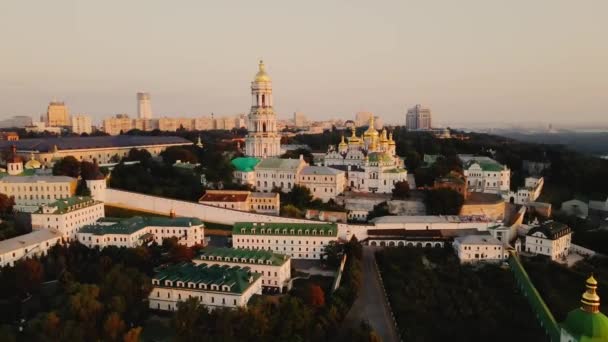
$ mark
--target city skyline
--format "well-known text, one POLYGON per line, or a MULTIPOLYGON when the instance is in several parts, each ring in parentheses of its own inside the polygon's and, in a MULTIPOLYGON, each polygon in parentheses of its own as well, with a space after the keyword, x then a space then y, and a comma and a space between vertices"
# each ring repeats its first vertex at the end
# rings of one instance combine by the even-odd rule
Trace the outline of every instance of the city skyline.
POLYGON ((603 94, 608 85, 608 47, 604 44, 603 15, 608 9, 606 2, 595 1, 585 7, 566 1, 512 2, 504 5, 488 4, 482 1, 433 4, 386 2, 379 6, 357 2, 289 4, 266 2, 266 6, 243 2, 236 10, 225 4, 206 5, 191 1, 178 6, 160 2, 106 2, 102 4, 85 4, 69 1, 38 4, 36 14, 19 1, 0 4, 2 37, 6 47, 0 82, 0 118, 27 114, 37 119, 51 99, 64 100, 71 113, 88 113, 97 124, 104 117, 119 113, 137 114, 134 93, 141 91, 152 93, 155 116, 228 115, 247 112, 250 104, 248 89, 258 59, 264 59, 275 86, 276 111, 281 119, 290 117, 298 110, 314 121, 329 117, 351 119, 358 111, 370 111, 384 118, 385 122, 404 124, 407 108, 419 103, 432 109, 435 122, 494 122, 517 123, 531 121, 558 124, 607 122, 608 101, 603 94), (31 18, 23 26, 22 18, 31 18))

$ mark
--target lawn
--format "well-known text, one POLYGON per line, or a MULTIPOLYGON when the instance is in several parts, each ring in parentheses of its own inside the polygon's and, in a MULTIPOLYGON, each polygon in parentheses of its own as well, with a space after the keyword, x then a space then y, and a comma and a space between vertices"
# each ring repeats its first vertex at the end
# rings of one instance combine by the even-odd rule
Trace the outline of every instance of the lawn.
POLYGON ((402 247, 387 249, 377 253, 377 259, 392 308, 396 317, 402 340, 407 341, 529 341, 543 341, 547 340, 525 298, 517 289, 514 277, 508 268, 503 268, 497 265, 471 266, 464 266, 460 264, 452 249, 427 249, 402 247))

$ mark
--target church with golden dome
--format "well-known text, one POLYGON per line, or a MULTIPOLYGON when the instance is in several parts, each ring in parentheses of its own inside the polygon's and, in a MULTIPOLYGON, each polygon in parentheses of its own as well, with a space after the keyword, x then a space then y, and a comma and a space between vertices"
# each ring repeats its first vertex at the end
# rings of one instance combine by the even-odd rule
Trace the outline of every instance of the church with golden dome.
POLYGON ((597 280, 591 275, 586 281, 586 290, 582 295, 580 307, 569 312, 565 320, 561 325, 560 338, 560 342, 593 342, 608 341, 608 318, 604 314, 600 312, 600 298, 596 292, 598 284, 597 280))
POLYGON ((273 109, 272 82, 270 76, 267 74, 264 62, 260 61, 258 67, 258 71, 251 85, 252 103, 248 119, 248 134, 245 140, 245 155, 252 157, 262 158, 279 156, 281 154, 280 145, 280 135, 277 130, 276 117, 273 109))
POLYGON ((391 133, 384 128, 380 133, 375 127, 373 114, 370 118, 368 129, 363 133, 362 137, 358 137, 352 128, 351 136, 347 138, 343 137, 337 148, 331 145, 324 158, 324 165, 343 170, 347 173, 348 185, 352 190, 367 192, 390 193, 394 189, 394 184, 400 181, 407 181, 407 171, 404 167, 403 160, 396 155, 396 144, 391 133))

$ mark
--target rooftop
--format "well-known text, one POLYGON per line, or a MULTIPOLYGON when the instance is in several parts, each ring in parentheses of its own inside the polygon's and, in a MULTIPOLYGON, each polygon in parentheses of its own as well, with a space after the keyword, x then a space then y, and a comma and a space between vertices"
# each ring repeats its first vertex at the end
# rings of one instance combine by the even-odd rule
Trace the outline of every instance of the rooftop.
POLYGON ((272 266, 280 266, 289 260, 289 256, 281 254, 277 254, 270 251, 262 250, 242 249, 228 248, 208 247, 201 250, 197 258, 206 262, 221 261, 225 262, 248 263, 259 264, 261 260, 263 264, 268 264, 269 261, 272 266))
POLYGON ((199 202, 245 202, 248 198, 251 192, 246 191, 207 191, 199 200, 199 202))
POLYGON ((233 235, 281 235, 294 236, 298 235, 313 236, 332 236, 337 237, 338 230, 336 224, 296 223, 268 223, 246 222, 238 222, 234 224, 232 231, 233 235))
POLYGON ((66 150, 91 149, 97 148, 120 147, 132 147, 162 145, 192 145, 192 141, 176 136, 141 136, 120 135, 116 136, 75 137, 53 137, 29 139, 24 139, 17 141, 0 141, 0 150, 3 150, 14 144, 20 152, 26 151, 49 152, 53 152, 56 146, 59 151, 66 150))
POLYGON ((60 176, 38 175, 31 175, 25 174, 23 175, 17 175, 13 176, 11 175, 7 175, 2 178, 0 174, 0 182, 11 183, 39 183, 37 182, 46 183, 66 183, 76 181, 76 179, 66 176, 60 176))
POLYGON ((556 221, 547 221, 540 225, 532 228, 528 231, 527 235, 532 235, 535 233, 540 232, 548 238, 554 240, 559 238, 571 232, 571 228, 564 224, 556 221))
POLYGON ((44 212, 44 208, 54 208, 53 212, 47 212, 44 214, 62 214, 76 210, 87 208, 94 205, 103 203, 92 198, 87 196, 73 196, 67 198, 58 200, 54 202, 41 206, 41 208, 36 211, 35 214, 40 214, 44 212))
POLYGON ((6 240, 0 241, 0 254, 7 253, 21 248, 28 247, 44 242, 57 237, 61 237, 61 234, 53 230, 45 229, 40 230, 35 230, 30 233, 23 235, 11 238, 6 240))
POLYGON ((368 234, 370 237, 374 236, 385 237, 392 236, 407 237, 422 238, 420 237, 429 238, 443 238, 442 232, 439 230, 417 230, 395 229, 368 229, 368 234))
POLYGON ((270 158, 266 158, 261 160, 257 166, 257 169, 273 169, 292 170, 296 170, 300 165, 303 161, 299 159, 292 159, 270 158))
POLYGON ((483 235, 475 234, 473 235, 468 235, 455 238, 455 242, 458 242, 462 244, 473 245, 503 245, 503 242, 495 238, 492 235, 486 234, 483 235))
POLYGON ((231 163, 235 168, 238 171, 245 172, 249 172, 254 171, 255 166, 260 162, 260 158, 250 157, 239 157, 232 160, 231 163))
POLYGON ((195 284, 197 289, 202 284, 209 286, 214 285, 219 286, 219 289, 213 291, 221 291, 223 286, 229 286, 228 292, 235 293, 242 293, 246 291, 254 281, 262 276, 258 273, 252 273, 249 267, 211 265, 203 264, 195 265, 191 263, 182 263, 180 264, 172 265, 159 269, 152 279, 160 281, 161 286, 166 286, 165 281, 170 281, 173 283, 172 287, 177 287, 177 282, 184 282, 184 288, 189 283, 195 284))
POLYGON ((373 223, 378 224, 403 223, 458 223, 481 222, 488 222, 487 218, 483 216, 466 216, 446 215, 448 216, 440 215, 435 216, 385 216, 376 218, 372 220, 373 223))
POLYGON ((271 192, 265 193, 267 192, 252 192, 251 195, 252 197, 259 198, 271 198, 273 199, 279 196, 279 193, 271 192))
POLYGON ((327 167, 323 166, 306 166, 301 170, 300 174, 303 175, 330 175, 332 176, 337 175, 343 173, 343 172, 334 168, 327 167))
POLYGON ((144 228, 152 226, 155 227, 185 227, 200 226, 204 224, 200 219, 191 217, 178 217, 174 218, 164 217, 144 217, 137 216, 117 221, 112 221, 111 219, 104 220, 105 224, 100 224, 86 225, 80 229, 79 233, 87 233, 96 235, 115 234, 132 234, 144 228), (116 223, 110 224, 111 222, 115 222, 116 223))

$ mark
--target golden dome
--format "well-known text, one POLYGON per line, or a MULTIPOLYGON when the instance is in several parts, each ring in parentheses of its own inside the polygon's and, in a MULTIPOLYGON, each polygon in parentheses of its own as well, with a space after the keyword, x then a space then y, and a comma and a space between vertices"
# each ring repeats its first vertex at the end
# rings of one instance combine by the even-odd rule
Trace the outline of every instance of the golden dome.
POLYGON ((396 144, 394 140, 393 139, 393 135, 394 134, 390 133, 389 138, 389 145, 394 145, 396 144))
POLYGON ((364 136, 378 136, 379 134, 374 127, 374 117, 375 116, 371 115, 368 128, 364 134, 364 136))
POLYGON ((340 144, 339 142, 339 147, 346 147, 347 145, 344 139, 344 135, 342 135, 341 140, 340 144))
POLYGON ((34 159, 34 155, 35 154, 31 153, 29 161, 25 163, 24 167, 27 169, 38 169, 42 167, 42 164, 38 161, 34 159))
POLYGON ((388 142, 387 131, 385 127, 382 131, 380 141, 383 142, 388 142))
POLYGON ((259 70, 255 77, 254 82, 270 82, 271 80, 269 76, 266 72, 264 63, 261 59, 259 62, 259 70))
POLYGON ((350 138, 349 139, 349 144, 361 143, 360 142, 360 138, 356 136, 356 132, 354 127, 352 130, 352 134, 350 138))

